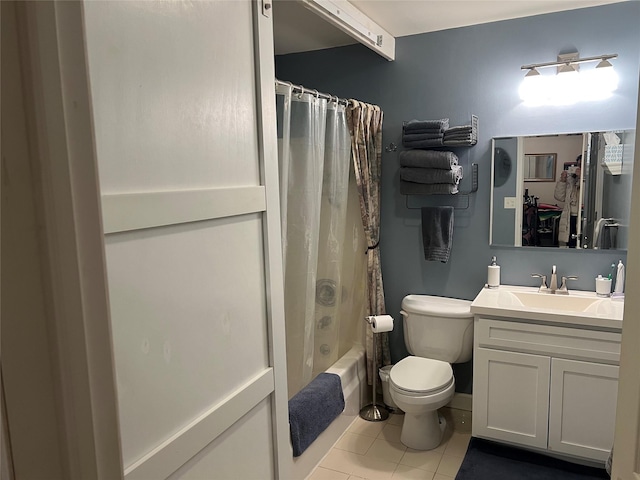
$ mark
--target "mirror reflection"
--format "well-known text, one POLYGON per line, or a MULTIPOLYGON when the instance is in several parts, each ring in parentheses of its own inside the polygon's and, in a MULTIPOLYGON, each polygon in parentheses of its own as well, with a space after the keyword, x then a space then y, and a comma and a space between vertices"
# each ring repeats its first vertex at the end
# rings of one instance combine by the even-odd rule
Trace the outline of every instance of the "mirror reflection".
POLYGON ((524 181, 555 181, 556 167, 556 160, 557 156, 555 153, 535 154, 525 153, 523 168, 524 181))
POLYGON ((536 136, 493 138, 490 245, 588 249, 627 249, 627 240, 630 209, 634 131, 610 131, 606 132, 585 132, 536 136))

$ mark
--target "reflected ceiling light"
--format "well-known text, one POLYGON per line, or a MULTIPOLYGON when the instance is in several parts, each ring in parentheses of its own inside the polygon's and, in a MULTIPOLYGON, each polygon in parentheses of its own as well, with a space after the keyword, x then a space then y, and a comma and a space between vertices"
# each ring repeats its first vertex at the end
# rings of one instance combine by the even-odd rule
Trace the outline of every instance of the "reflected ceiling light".
POLYGON ((616 90, 618 85, 618 77, 610 60, 618 57, 618 54, 608 54, 591 57, 582 58, 576 53, 557 56, 559 61, 525 65, 520 68, 527 71, 520 87, 520 96, 526 105, 567 105, 582 101, 600 100, 611 96, 612 92, 616 90), (557 66, 557 75, 541 75, 538 69, 557 66), (600 61, 596 67, 579 72, 580 63, 600 61))

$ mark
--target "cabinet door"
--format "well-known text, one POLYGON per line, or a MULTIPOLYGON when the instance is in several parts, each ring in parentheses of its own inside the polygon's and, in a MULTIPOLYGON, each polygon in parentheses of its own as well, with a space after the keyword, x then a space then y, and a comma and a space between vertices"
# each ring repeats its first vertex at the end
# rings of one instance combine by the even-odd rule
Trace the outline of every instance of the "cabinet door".
POLYGON ((551 389, 549 415, 549 450, 588 458, 605 462, 613 445, 618 383, 618 366, 591 363, 561 359, 553 359, 551 370, 551 389))
POLYGON ((550 374, 550 357, 478 348, 474 360, 473 435, 532 447, 547 448, 549 386, 550 374))

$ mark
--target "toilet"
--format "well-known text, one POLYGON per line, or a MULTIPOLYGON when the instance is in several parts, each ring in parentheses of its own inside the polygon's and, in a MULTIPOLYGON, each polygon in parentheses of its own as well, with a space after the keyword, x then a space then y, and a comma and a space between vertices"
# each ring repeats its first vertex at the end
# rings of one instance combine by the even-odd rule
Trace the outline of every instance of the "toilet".
POLYGON ((441 443, 446 424, 444 418, 439 418, 437 410, 447 404, 455 393, 455 382, 451 364, 468 362, 471 358, 473 347, 473 316, 470 311, 471 301, 423 295, 407 295, 402 302, 402 310, 405 344, 411 355, 395 364, 389 374, 389 388, 392 399, 405 414, 401 435, 401 442, 408 447, 419 450, 430 450, 435 448, 441 443))

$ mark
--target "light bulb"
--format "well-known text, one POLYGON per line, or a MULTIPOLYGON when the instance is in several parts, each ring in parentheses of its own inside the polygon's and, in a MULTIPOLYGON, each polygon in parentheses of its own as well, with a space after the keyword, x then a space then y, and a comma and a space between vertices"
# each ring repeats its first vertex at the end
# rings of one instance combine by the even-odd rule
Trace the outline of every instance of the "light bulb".
POLYGON ((555 105, 570 105, 576 103, 579 99, 581 95, 581 78, 579 73, 572 67, 571 67, 553 77, 553 83, 550 87, 551 95, 551 103, 555 105))
POLYGON ((548 77, 537 74, 531 75, 527 74, 520 85, 519 91, 520 97, 526 104, 531 106, 544 105, 546 100, 545 99, 547 89, 548 77))

